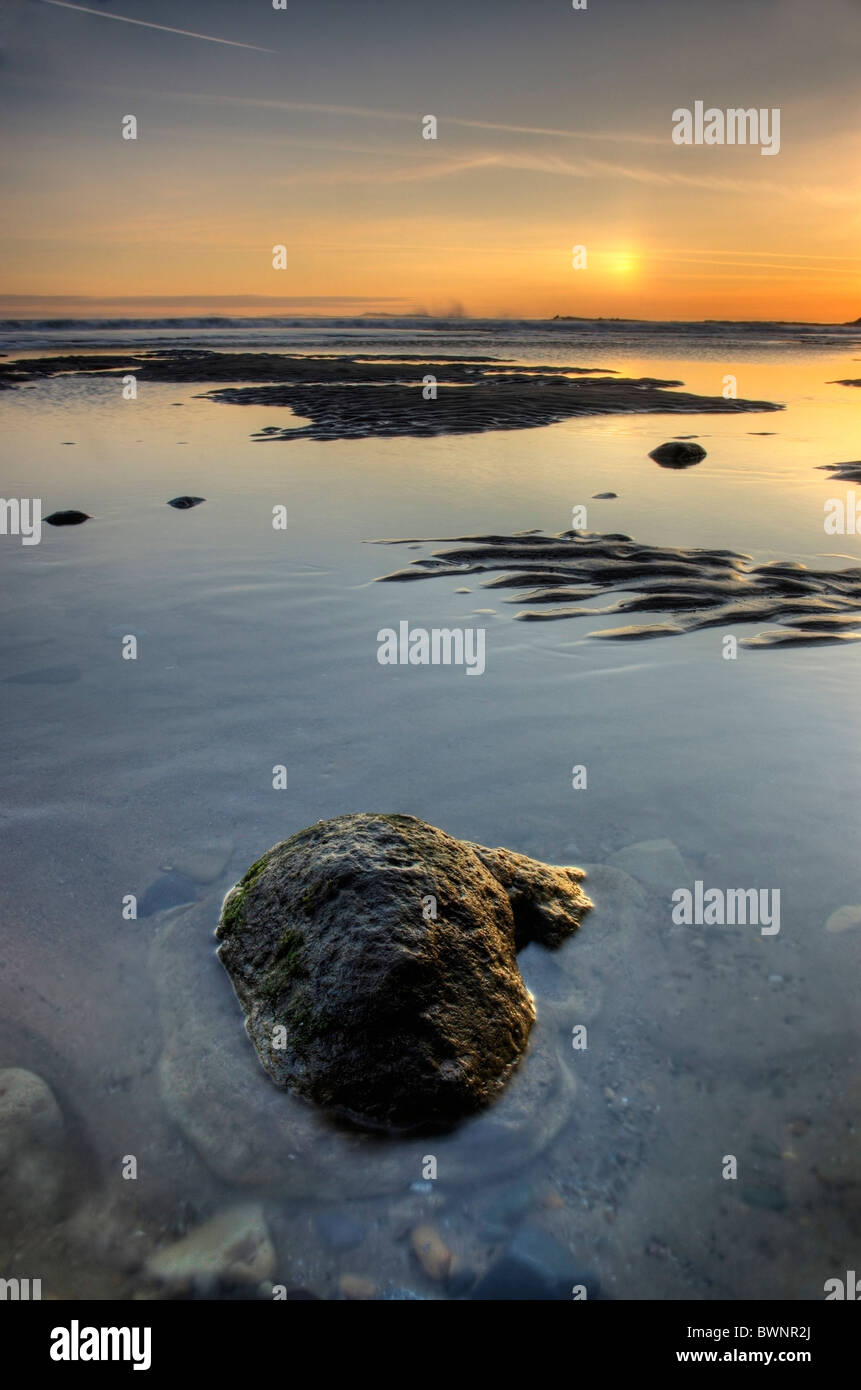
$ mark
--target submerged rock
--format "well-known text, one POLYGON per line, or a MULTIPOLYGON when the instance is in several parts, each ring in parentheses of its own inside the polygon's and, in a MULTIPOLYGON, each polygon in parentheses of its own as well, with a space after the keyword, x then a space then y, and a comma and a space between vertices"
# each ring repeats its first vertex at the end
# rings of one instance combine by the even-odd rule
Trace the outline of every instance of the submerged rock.
POLYGON ((226 896, 217 930, 219 955, 246 1015, 246 1029, 268 1074, 277 1084, 365 1127, 402 1129, 450 1123, 485 1106, 500 1092, 525 1048, 536 1013, 517 966, 516 951, 532 940, 555 947, 576 928, 590 903, 580 888, 581 870, 549 867, 521 855, 462 842, 411 816, 356 814, 318 823, 270 849, 226 896))
POLYGON ((597 1298, 601 1292, 597 1275, 590 1269, 583 1267, 571 1252, 539 1227, 525 1225, 518 1230, 503 1252, 482 1278, 471 1294, 472 1299, 481 1301, 500 1300, 572 1300, 573 1292, 577 1288, 579 1298, 597 1298))
POLYGON ((608 856, 607 863, 610 867, 623 871, 653 891, 662 894, 671 892, 676 888, 684 885, 690 880, 691 874, 678 848, 673 841, 663 838, 640 842, 626 847, 608 856))
POLYGON ((41 1220, 49 1220, 55 1211, 64 1183, 66 1166, 64 1156, 66 1137, 62 1114, 50 1088, 37 1074, 19 1068, 0 1069, 0 1187, 3 1209, 0 1225, 5 1233, 31 1228, 41 1220))
POLYGON ((205 1285, 214 1291, 221 1281, 253 1285, 271 1277, 275 1271, 275 1254, 260 1205, 244 1202, 218 1214, 174 1244, 160 1250, 149 1258, 146 1267, 148 1275, 161 1282, 179 1288, 205 1285))
MULTIPOLYGON (((278 1196, 333 1201, 403 1192, 428 1151, 427 1136, 387 1134, 384 1141, 373 1131, 333 1125, 328 1113, 272 1083, 249 1044, 229 978, 209 946, 221 899, 211 896, 155 920, 150 960, 157 991, 164 1046, 158 1069, 160 1093, 169 1115, 212 1172, 234 1187, 270 1190, 278 1196)), ((473 1186, 478 1172, 486 1182, 517 1172, 543 1152, 570 1118, 577 1082, 568 1061, 567 1040, 543 1004, 526 1053, 493 1105, 446 1133, 433 1136, 433 1150, 443 1167, 447 1187, 473 1186)), ((580 953, 569 940, 556 954, 558 961, 580 953)), ((580 983, 592 993, 594 972, 580 983)))
POLYGON ((845 905, 838 909, 830 915, 825 924, 825 930, 830 933, 837 934, 856 928, 861 927, 861 905, 845 905))
POLYGON ((650 452, 649 456, 662 467, 669 468, 685 468, 697 463, 706 457, 706 450, 697 444, 678 440, 673 440, 665 443, 650 452))

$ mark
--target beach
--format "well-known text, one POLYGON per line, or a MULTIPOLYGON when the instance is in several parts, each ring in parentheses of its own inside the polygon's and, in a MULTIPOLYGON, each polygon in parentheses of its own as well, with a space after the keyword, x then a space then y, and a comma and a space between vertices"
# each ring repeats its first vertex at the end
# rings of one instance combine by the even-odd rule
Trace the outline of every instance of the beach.
POLYGON ((524 1230, 552 1231, 589 1284, 615 1299, 820 1298, 824 1279, 852 1265, 859 1229, 855 984, 861 928, 846 908, 860 903, 857 699, 861 646, 847 639, 858 595, 858 535, 825 530, 828 501, 853 489, 827 466, 857 458, 857 327, 348 319, 269 325, 6 325, 2 334, 7 497, 40 497, 43 515, 79 509, 85 524, 45 528, 36 546, 4 536, 4 825, 10 865, 5 880, 0 1065, 41 1076, 60 1107, 67 1137, 51 1177, 21 1189, 25 1226, 0 1218, 17 1265, 51 1270, 43 1295, 128 1298, 183 1287, 201 1297, 303 1290, 317 1297, 459 1298, 516 1265, 524 1230), (585 869, 594 910, 558 952, 531 945, 518 958, 537 1011, 527 1062, 538 1078, 529 1124, 477 1119, 433 1140, 362 1140, 331 1125, 289 1147, 271 1085, 255 1060, 213 940, 223 896, 267 847, 318 821, 353 812, 408 813, 463 839, 585 869), (780 891, 780 927, 673 922, 671 893, 695 887, 780 891), (471 680, 455 664, 378 661, 379 632, 482 629, 483 670, 471 680), (196 1227, 226 1212, 229 1229, 252 1228, 259 1258, 196 1285, 175 1247, 196 1227), (588 594, 557 598, 535 579, 538 553, 560 589, 574 533, 589 538, 588 594), (798 613, 798 566, 816 641, 744 645, 798 613), (680 435, 694 437, 706 456, 685 469, 661 468, 649 453, 680 435), (631 624, 665 625, 644 642, 605 638, 631 624), (642 551, 672 606, 660 611, 642 551), (408 1232, 427 1227, 435 1238, 417 1254, 408 1232), (445 402, 477 389, 480 408, 445 402), (738 1159, 738 1181, 721 1177, 727 1155, 738 1159), (123 1179, 125 1156, 137 1157, 136 1183, 123 1179), (705 587, 731 585, 710 610, 705 587), (419 399, 430 374, 441 394, 419 399))

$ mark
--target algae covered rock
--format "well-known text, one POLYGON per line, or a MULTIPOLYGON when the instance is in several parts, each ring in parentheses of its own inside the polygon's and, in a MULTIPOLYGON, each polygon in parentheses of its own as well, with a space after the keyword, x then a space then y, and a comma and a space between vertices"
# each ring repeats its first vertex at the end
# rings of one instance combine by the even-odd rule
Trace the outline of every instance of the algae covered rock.
POLYGON ((520 855, 462 842, 411 816, 356 814, 318 823, 270 849, 226 896, 217 930, 218 953, 244 1011, 247 1030, 265 1069, 276 1084, 365 1127, 398 1129, 449 1124, 484 1107, 501 1091, 525 1048, 536 1013, 516 962, 516 951, 533 940, 554 948, 576 928, 590 904, 580 888, 582 870, 550 867, 520 855))

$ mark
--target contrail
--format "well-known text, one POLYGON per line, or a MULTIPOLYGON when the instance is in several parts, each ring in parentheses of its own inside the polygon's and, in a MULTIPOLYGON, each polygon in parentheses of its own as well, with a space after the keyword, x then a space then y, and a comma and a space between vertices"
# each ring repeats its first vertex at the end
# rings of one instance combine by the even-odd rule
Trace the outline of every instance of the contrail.
POLYGON ((43 0, 44 3, 97 16, 183 36, 192 37, 215 43, 261 52, 275 53, 278 51, 216 37, 161 25, 70 3, 66 0, 43 0))

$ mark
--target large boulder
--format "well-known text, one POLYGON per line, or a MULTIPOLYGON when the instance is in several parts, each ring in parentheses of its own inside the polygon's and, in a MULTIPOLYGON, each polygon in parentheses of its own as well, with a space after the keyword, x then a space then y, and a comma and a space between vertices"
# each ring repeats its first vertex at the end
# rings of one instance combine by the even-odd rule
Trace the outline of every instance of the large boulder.
POLYGON ((487 1105, 501 1091, 525 1048, 536 1013, 516 962, 516 951, 532 941, 554 948, 577 927, 590 904, 580 888, 582 870, 546 866, 526 857, 457 840, 412 816, 355 814, 316 824, 270 849, 226 896, 217 930, 219 958, 230 976, 260 1061, 277 1085, 367 1128, 402 1129, 446 1125, 487 1105))

